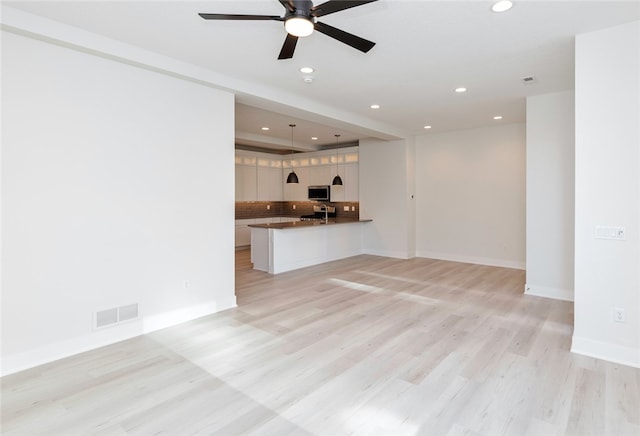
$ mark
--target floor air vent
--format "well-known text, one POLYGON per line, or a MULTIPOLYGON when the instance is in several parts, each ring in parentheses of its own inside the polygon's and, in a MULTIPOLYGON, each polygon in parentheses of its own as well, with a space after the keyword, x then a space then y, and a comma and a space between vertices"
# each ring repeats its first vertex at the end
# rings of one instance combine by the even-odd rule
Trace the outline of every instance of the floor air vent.
POLYGON ((95 328, 101 328, 110 326, 124 322, 137 319, 138 317, 138 303, 109 309, 96 312, 95 317, 95 328))

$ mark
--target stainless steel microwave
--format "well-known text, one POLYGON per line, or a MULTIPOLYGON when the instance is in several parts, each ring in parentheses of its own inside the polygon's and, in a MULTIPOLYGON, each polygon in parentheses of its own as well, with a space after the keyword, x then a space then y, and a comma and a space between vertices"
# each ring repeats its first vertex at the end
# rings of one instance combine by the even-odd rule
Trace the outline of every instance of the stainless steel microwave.
POLYGON ((330 201, 330 185, 320 185, 316 186, 308 186, 308 199, 314 201, 330 201))

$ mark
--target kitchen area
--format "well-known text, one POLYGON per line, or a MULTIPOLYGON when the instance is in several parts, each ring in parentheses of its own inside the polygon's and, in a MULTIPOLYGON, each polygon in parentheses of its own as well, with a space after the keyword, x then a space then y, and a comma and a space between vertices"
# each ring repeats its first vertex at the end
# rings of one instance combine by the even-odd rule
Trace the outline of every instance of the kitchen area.
POLYGON ((361 226, 371 220, 360 220, 358 196, 358 146, 336 149, 281 155, 249 150, 236 150, 236 167, 235 240, 236 250, 251 250, 252 268, 273 274, 355 255, 361 252, 361 226), (296 175, 299 183, 285 183, 292 172, 296 175), (335 176, 340 176, 343 185, 330 185, 335 176))

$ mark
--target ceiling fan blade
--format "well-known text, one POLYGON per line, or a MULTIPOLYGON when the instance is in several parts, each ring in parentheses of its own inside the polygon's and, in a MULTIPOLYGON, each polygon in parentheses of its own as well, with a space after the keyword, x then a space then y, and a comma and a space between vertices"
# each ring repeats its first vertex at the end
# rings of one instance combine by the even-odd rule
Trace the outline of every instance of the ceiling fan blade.
POLYGON ((296 9, 294 4, 292 0, 279 0, 279 1, 282 5, 284 7, 290 12, 294 12, 296 9))
POLYGON ((293 57, 294 51, 299 37, 289 34, 288 33, 284 42, 280 53, 278 57, 279 60, 285 59, 289 59, 293 57))
POLYGON ((310 12, 312 16, 319 17, 340 11, 373 2, 378 0, 359 0, 354 1, 344 0, 330 0, 326 2, 312 8, 310 12))
POLYGON ((316 22, 314 25, 314 29, 322 33, 339 41, 365 53, 375 46, 375 43, 362 38, 344 31, 320 22, 316 22))
POLYGON ((204 19, 211 20, 266 20, 283 21, 283 18, 279 16, 265 15, 255 15, 233 14, 226 14, 204 13, 197 14, 204 19))

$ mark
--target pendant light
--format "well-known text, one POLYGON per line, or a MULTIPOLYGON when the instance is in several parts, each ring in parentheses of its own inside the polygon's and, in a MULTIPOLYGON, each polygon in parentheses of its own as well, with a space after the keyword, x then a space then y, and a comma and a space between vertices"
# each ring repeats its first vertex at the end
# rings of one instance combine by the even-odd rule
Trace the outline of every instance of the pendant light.
MULTIPOLYGON (((292 171, 289 174, 286 181, 287 184, 294 183, 299 183, 298 177, 293 168, 293 164, 291 164, 292 171)), ((292 155, 293 153, 293 130, 296 125, 294 124, 290 124, 291 130, 291 143, 292 155)))
MULTIPOLYGON (((332 184, 334 186, 339 185, 343 185, 343 183, 341 178, 338 172, 338 164, 339 160, 338 149, 336 146, 336 175, 333 179, 332 184)), ((336 144, 337 146, 338 142, 340 136, 339 134, 335 134, 336 140, 336 144)))

